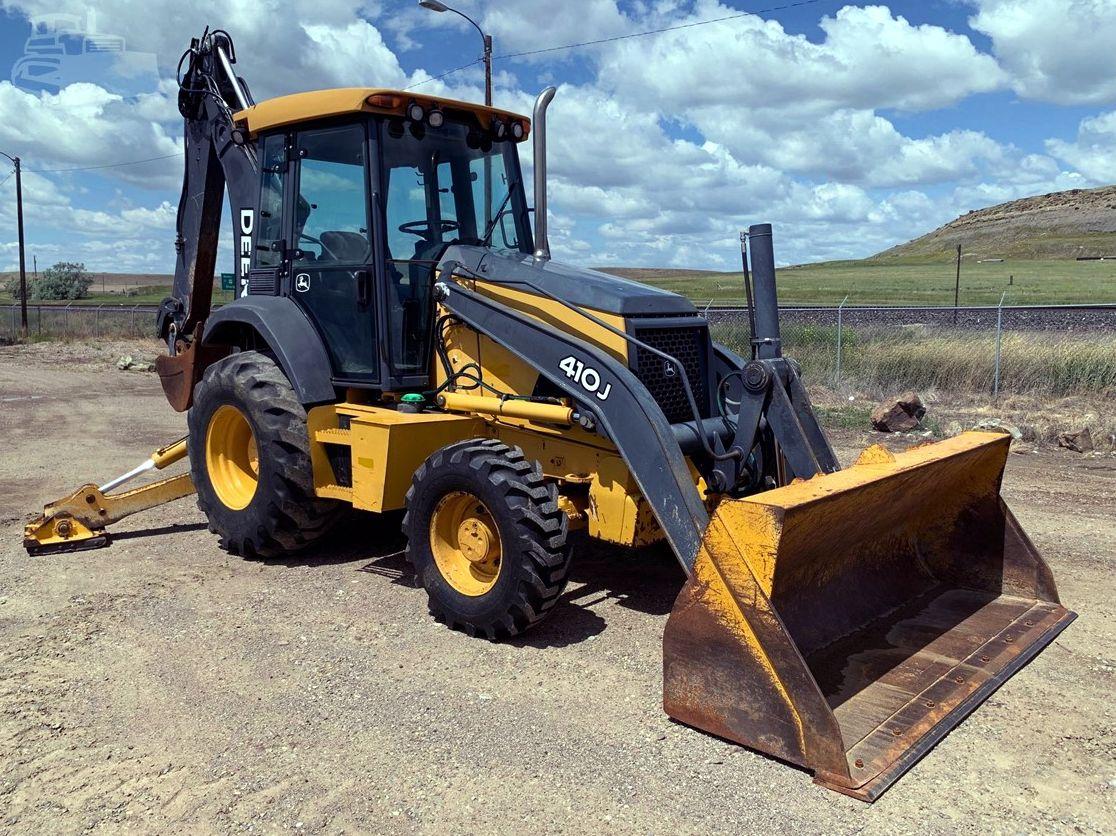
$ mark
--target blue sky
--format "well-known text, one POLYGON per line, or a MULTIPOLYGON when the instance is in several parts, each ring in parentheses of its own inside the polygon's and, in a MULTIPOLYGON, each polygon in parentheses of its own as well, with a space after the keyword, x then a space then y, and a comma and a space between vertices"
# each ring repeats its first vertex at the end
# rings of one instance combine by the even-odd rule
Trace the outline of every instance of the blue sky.
MULTIPOLYGON (((938 0, 869 4, 821 2, 585 48, 496 61, 496 105, 528 113, 536 91, 549 82, 560 86, 552 111, 551 177, 552 244, 556 257, 579 264, 734 268, 737 256, 735 230, 760 220, 776 223, 778 259, 783 263, 864 256, 932 229, 964 211, 1032 193, 1116 183, 1116 0, 938 0)), ((41 264, 78 259, 97 271, 168 272, 173 268, 174 214, 181 174, 181 127, 175 104, 174 65, 189 39, 207 24, 228 28, 237 42, 241 71, 258 99, 299 90, 351 85, 420 87, 430 93, 477 100, 482 96, 480 65, 438 80, 429 79, 479 56, 479 35, 456 15, 431 13, 410 2, 320 1, 301 9, 266 0, 193 4, 185 0, 105 0, 90 21, 82 3, 66 0, 0 0, 0 150, 24 157, 28 247, 41 264), (76 16, 81 32, 124 38, 131 77, 107 71, 105 64, 73 62, 57 88, 35 91, 8 81, 37 19, 59 13, 76 16)), ((521 0, 462 2, 456 4, 494 34, 496 56, 598 38, 617 37, 782 5, 785 0, 765 2, 568 0, 560 5, 521 0)), ((0 182, 0 270, 15 266, 14 182, 0 182)), ((222 267, 232 263, 225 236, 222 267)))

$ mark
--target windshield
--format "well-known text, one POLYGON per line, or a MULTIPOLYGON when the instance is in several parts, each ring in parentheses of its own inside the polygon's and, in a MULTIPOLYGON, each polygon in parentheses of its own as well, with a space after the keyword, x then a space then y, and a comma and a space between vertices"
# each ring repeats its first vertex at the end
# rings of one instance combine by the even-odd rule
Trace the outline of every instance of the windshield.
POLYGON ((444 244, 452 242, 485 245, 500 249, 529 251, 526 231, 526 206, 513 141, 493 142, 473 127, 448 121, 436 129, 424 124, 391 120, 384 123, 382 147, 389 259, 404 260, 433 258, 444 244))
POLYGON ((385 283, 391 314, 388 319, 389 353, 396 375, 421 374, 428 365, 434 306, 431 301, 435 261, 447 244, 456 242, 531 252, 526 206, 514 141, 493 142, 475 127, 448 120, 436 129, 424 123, 392 119, 381 122, 382 186, 386 224, 385 283))

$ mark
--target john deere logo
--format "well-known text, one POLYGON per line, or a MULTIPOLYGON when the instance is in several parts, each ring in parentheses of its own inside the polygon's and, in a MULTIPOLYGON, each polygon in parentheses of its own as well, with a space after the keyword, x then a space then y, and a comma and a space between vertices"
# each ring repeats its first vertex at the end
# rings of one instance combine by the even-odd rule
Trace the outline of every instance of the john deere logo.
POLYGON ((307 292, 310 288, 310 276, 306 273, 301 273, 296 276, 295 283, 295 287, 298 292, 307 292))
POLYGON ((677 376, 677 371, 674 364, 669 361, 664 361, 663 366, 663 372, 665 378, 672 379, 677 376))

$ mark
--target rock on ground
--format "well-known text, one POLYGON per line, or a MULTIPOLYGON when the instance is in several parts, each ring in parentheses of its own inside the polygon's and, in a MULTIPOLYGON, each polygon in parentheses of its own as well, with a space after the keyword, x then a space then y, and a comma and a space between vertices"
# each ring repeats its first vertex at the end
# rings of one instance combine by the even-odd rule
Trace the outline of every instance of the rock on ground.
POLYGON ((906 432, 918 428, 926 412, 925 407, 917 394, 912 391, 907 391, 894 399, 883 402, 873 410, 870 417, 872 428, 882 432, 906 432))

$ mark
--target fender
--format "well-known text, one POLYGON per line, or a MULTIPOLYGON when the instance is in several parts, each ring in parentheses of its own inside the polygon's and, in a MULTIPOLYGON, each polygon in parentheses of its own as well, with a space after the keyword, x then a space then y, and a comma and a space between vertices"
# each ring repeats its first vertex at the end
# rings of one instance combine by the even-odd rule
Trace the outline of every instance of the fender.
POLYGON ((217 309, 207 319, 202 341, 206 345, 236 344, 236 338, 246 327, 252 329, 268 347, 290 382, 299 401, 305 406, 335 401, 337 394, 331 378, 331 363, 321 337, 301 308, 288 297, 260 296, 242 297, 217 309))

